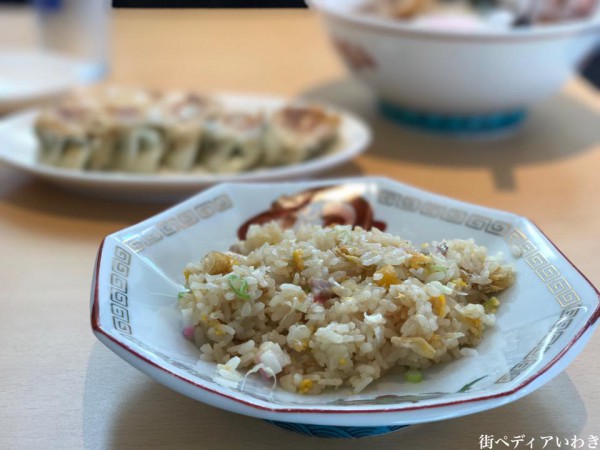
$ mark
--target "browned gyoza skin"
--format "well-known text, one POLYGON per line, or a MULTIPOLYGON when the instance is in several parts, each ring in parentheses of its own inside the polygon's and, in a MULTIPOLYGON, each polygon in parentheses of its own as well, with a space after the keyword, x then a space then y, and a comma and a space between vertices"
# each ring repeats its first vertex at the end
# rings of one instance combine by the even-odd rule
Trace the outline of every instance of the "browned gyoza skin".
POLYGON ((266 167, 296 164, 324 153, 336 144, 340 125, 339 116, 320 107, 308 105, 286 105, 265 111, 257 107, 231 108, 218 98, 190 92, 173 92, 164 94, 138 89, 109 87, 83 92, 68 98, 64 103, 46 109, 37 118, 35 128, 39 143, 39 161, 43 164, 72 169, 149 173, 160 171, 191 171, 203 174, 232 174, 256 170, 266 167))

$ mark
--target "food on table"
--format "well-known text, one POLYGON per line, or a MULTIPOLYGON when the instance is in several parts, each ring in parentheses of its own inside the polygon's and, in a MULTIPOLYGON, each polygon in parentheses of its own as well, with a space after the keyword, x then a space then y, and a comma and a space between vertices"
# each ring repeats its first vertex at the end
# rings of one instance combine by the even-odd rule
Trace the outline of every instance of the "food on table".
POLYGON ((69 103, 44 111, 38 118, 36 122, 36 133, 39 139, 43 144, 43 150, 40 154, 40 162, 47 165, 79 169, 86 166, 93 170, 99 169, 105 165, 113 145, 113 136, 104 117, 99 115, 97 110, 91 105, 69 103))
POLYGON ((313 157, 321 153, 335 141, 340 117, 326 113, 323 109, 316 107, 309 107, 287 106, 274 113, 268 125, 265 135, 265 148, 266 160, 271 164, 281 164, 286 161, 299 162, 313 157))
POLYGON ((167 167, 183 171, 195 165, 199 157, 200 147, 199 143, 204 139, 205 135, 207 122, 219 116, 221 109, 219 103, 209 97, 191 93, 172 93, 164 96, 161 100, 159 105, 166 139, 166 152, 162 163, 167 167))
POLYGON ((199 347, 201 360, 216 362, 219 375, 233 381, 242 381, 241 369, 275 379, 286 390, 303 394, 317 394, 329 387, 351 386, 358 393, 393 367, 404 367, 404 378, 411 383, 422 380, 421 369, 471 353, 486 329, 494 324, 496 310, 501 306, 497 296, 515 282, 515 269, 496 258, 488 256, 486 248, 475 244, 472 240, 446 240, 416 247, 406 240, 374 228, 370 231, 346 225, 327 226, 303 225, 296 229, 284 229, 276 221, 260 225, 250 225, 245 240, 235 243, 228 252, 210 251, 201 262, 188 264, 184 272, 187 289, 178 296, 183 319, 183 333, 199 347))
POLYGON ((363 11, 399 20, 410 21, 419 26, 431 28, 463 30, 471 30, 491 28, 510 28, 516 26, 561 22, 589 16, 594 12, 597 6, 597 0, 439 0, 369 0, 361 7, 363 11))
POLYGON ((215 173, 233 173, 281 165, 295 164, 317 156, 333 148, 338 139, 340 124, 338 115, 317 106, 299 104, 282 106, 268 114, 262 111, 234 110, 220 103, 218 99, 193 93, 171 93, 163 94, 137 89, 113 88, 85 92, 69 97, 62 104, 43 110, 36 120, 35 129, 40 145, 39 160, 42 164, 81 170, 108 170, 126 172, 153 173, 163 169, 215 173))
POLYGON ((165 138, 160 128, 151 120, 155 99, 152 94, 137 90, 133 91, 122 89, 110 89, 105 92, 105 97, 98 97, 96 100, 100 114, 108 125, 114 139, 114 146, 111 150, 111 158, 106 159, 107 166, 112 166, 115 170, 127 172, 152 172, 157 170, 163 156, 165 145, 165 138))
MULTIPOLYGON (((207 124, 205 144, 201 159, 202 164, 211 172, 226 173, 246 171, 258 165, 262 157, 267 162, 266 153, 263 149, 263 140, 265 119, 261 113, 227 112, 218 116, 207 124)), ((296 162, 290 159, 282 160, 282 164, 296 162)))
POLYGON ((368 5, 372 11, 384 16, 400 19, 405 19, 413 17, 419 14, 422 14, 429 10, 433 7, 433 0, 374 0, 368 5))

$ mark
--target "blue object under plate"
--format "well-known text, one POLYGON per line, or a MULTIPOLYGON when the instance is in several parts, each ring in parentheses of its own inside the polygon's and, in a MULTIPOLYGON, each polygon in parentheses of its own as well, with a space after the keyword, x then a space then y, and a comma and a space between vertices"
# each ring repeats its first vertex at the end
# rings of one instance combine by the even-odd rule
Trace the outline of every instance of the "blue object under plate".
POLYGON ((285 429, 309 436, 327 438, 339 438, 354 439, 381 435, 394 432, 409 425, 388 426, 370 427, 357 427, 335 426, 303 424, 265 420, 269 423, 285 429))
POLYGON ((384 116, 392 121, 411 126, 424 130, 438 133, 451 134, 482 134, 492 132, 498 132, 507 131, 519 125, 526 118, 526 111, 521 109, 490 114, 474 115, 450 115, 415 111, 411 109, 400 106, 381 100, 379 103, 379 109, 384 116))

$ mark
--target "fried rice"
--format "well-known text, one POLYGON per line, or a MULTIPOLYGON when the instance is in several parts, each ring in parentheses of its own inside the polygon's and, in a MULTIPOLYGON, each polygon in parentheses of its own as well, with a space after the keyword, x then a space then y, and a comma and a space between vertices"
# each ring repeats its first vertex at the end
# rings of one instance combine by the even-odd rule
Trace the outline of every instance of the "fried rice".
POLYGON ((183 318, 183 334, 199 347, 201 360, 216 362, 218 375, 235 382, 244 380, 242 375, 256 372, 273 379, 286 390, 303 394, 317 394, 330 387, 349 386, 359 393, 393 367, 412 372, 466 355, 480 342, 487 327, 493 326, 500 302, 495 295, 511 286, 515 280, 514 268, 497 258, 488 256, 487 249, 471 240, 445 240, 416 247, 402 238, 374 229, 369 231, 349 226, 322 227, 305 225, 296 230, 284 229, 273 223, 250 226, 245 240, 234 244, 228 252, 211 252, 200 262, 188 264, 184 271, 187 290, 179 294, 179 305, 183 318))

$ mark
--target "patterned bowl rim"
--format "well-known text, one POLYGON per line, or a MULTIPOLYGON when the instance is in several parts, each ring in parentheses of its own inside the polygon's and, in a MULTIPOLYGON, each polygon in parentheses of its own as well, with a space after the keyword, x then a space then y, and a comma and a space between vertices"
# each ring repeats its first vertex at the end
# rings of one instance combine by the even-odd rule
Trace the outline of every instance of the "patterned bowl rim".
MULTIPOLYGON (((591 282, 535 223, 525 217, 508 212, 512 215, 528 222, 538 231, 577 273, 581 276, 583 280, 595 293, 598 304, 588 320, 574 336, 554 358, 514 388, 502 392, 474 397, 431 404, 371 409, 320 409, 316 407, 305 408, 265 406, 244 400, 237 397, 211 388, 205 385, 183 377, 153 361, 114 337, 100 326, 99 275, 105 242, 108 236, 104 238, 100 244, 93 273, 91 296, 91 325, 93 332, 109 340, 135 358, 154 368, 176 379, 194 387, 258 411, 282 414, 324 414, 333 415, 338 414, 345 415, 404 412, 422 410, 428 410, 472 404, 480 402, 505 399, 505 402, 490 407, 498 406, 516 399, 509 398, 514 394, 521 392, 551 369, 556 366, 582 337, 595 326, 600 318, 600 292, 591 282)), ((388 181, 431 195, 442 198, 450 198, 383 177, 362 177, 341 179, 323 180, 323 184, 333 185, 338 184, 376 182, 380 180, 388 181)), ((203 195, 220 187, 231 187, 243 188, 275 186, 282 183, 224 183, 204 191, 197 195, 203 195)), ((562 371, 563 367, 547 379, 542 381, 542 384, 548 382, 562 371)), ((285 183, 289 185, 304 186, 312 182, 300 182, 285 183)), ((489 408, 483 408, 461 413, 461 415, 489 408)), ((470 205, 476 204, 463 201, 459 202, 470 205)), ((505 212, 494 208, 487 208, 499 212, 505 212)), ((299 422, 302 420, 294 419, 289 422, 299 422)), ((424 422, 436 419, 418 420, 424 422)), ((286 421, 278 416, 278 421, 286 421)), ((170 208, 177 208, 178 204, 170 208)), ((525 391, 522 395, 529 393, 525 391)))

